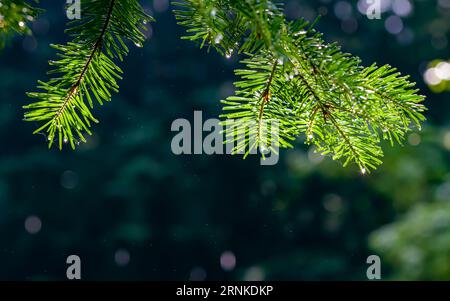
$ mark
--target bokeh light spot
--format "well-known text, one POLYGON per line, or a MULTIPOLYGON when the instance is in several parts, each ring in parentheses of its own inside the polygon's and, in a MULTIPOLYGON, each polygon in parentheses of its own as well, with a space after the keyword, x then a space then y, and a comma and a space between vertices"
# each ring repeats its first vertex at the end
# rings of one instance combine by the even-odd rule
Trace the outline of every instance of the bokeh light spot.
POLYGON ((129 264, 130 260, 130 254, 128 250, 124 249, 119 249, 115 252, 114 259, 117 265, 123 267, 129 264))
POLYGON ((226 271, 231 271, 235 268, 236 264, 236 258, 234 254, 230 251, 227 251, 221 254, 220 261, 221 267, 226 271))
POLYGON ((39 233, 42 227, 42 223, 40 218, 36 216, 30 216, 26 218, 24 225, 27 232, 31 234, 35 234, 39 233))

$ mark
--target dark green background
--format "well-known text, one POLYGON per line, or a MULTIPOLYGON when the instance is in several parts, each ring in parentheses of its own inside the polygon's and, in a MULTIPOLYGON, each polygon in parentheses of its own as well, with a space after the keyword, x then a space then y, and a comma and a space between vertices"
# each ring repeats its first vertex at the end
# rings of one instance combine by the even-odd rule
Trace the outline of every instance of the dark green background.
POLYGON ((122 66, 125 72, 120 94, 102 108, 97 107, 95 113, 101 123, 94 128, 94 136, 76 151, 47 150, 45 137, 30 135, 37 125, 22 122, 22 106, 29 101, 24 92, 35 90, 36 79, 44 79, 48 60, 56 58, 48 43, 64 43, 67 39, 63 32, 66 21, 62 0, 43 0, 41 6, 48 10, 32 25, 35 37, 18 37, 0 53, 0 280, 65 280, 67 255, 78 254, 82 261, 82 277, 86 280, 189 280, 204 275, 209 280, 333 280, 366 279, 366 258, 373 253, 381 257, 383 279, 450 279, 450 133, 448 93, 432 94, 421 77, 429 62, 435 59, 449 59, 450 8, 445 9, 446 0, 413 1, 414 13, 402 20, 414 36, 409 43, 399 43, 398 37, 387 32, 384 23, 393 11, 384 13, 381 20, 369 20, 354 7, 350 22, 358 22, 358 29, 352 33, 345 32, 334 11, 336 1, 287 1, 286 14, 291 18, 302 17, 313 19, 319 9, 328 11, 318 25, 328 41, 338 41, 345 50, 361 57, 365 65, 389 63, 417 81, 422 93, 426 95, 427 120, 418 145, 416 134, 403 147, 386 145, 384 163, 379 170, 368 176, 361 176, 356 167, 342 168, 337 162, 314 155, 300 140, 296 149, 281 152, 280 164, 272 167, 261 167, 257 158, 242 159, 228 156, 174 156, 171 151, 171 123, 178 118, 193 119, 193 110, 202 110, 204 119, 218 117, 221 109, 219 100, 233 93, 233 69, 238 66, 238 58, 226 59, 199 49, 193 43, 179 40, 184 30, 177 26, 170 9, 155 12, 152 0, 141 1, 158 21, 152 25, 152 37, 143 48, 134 48, 122 66), (236 257, 236 268, 227 272, 220 266, 220 256, 230 250, 236 257), (37 216, 42 222, 42 229, 34 235, 26 231, 24 224, 29 216, 37 216), (130 254, 129 263, 121 267, 115 260, 117 250, 130 254))

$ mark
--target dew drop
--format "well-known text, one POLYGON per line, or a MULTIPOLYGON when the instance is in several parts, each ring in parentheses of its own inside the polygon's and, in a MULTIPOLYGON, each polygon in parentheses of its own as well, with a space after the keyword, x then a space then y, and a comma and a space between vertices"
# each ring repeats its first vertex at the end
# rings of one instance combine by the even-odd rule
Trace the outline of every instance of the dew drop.
POLYGON ((232 55, 234 50, 232 49, 231 49, 225 54, 227 55, 225 55, 227 59, 230 59, 232 55))
POLYGON ((223 39, 223 35, 220 33, 216 36, 215 40, 215 44, 219 44, 222 40, 223 39))

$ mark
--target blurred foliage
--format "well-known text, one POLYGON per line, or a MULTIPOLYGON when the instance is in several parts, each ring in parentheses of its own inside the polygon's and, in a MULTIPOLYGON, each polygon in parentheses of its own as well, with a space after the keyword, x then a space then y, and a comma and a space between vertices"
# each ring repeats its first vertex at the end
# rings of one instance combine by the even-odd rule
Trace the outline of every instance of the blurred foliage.
POLYGON ((427 96, 428 120, 422 133, 411 133, 404 147, 386 148, 383 166, 371 175, 363 177, 315 153, 314 149, 304 146, 285 152, 277 166, 261 167, 257 158, 242 159, 225 156, 175 156, 170 151, 170 125, 177 118, 193 119, 193 110, 203 110, 204 119, 217 116, 221 111, 217 101, 234 93, 231 81, 238 61, 199 51, 191 43, 175 38, 183 34, 164 0, 146 1, 146 9, 157 17, 148 46, 132 53, 122 66, 128 77, 122 82, 121 94, 100 113, 103 122, 89 142, 75 152, 48 151, 43 143, 45 137, 28 135, 33 125, 23 124, 21 107, 26 101, 25 93, 46 70, 47 62, 55 55, 48 43, 64 43, 65 14, 61 6, 43 2, 48 12, 31 24, 35 36, 18 37, 0 56, 0 279, 65 279, 66 257, 73 253, 82 258, 82 277, 86 280, 146 280, 229 279, 332 280, 365 279, 367 256, 374 254, 381 256, 383 277, 387 279, 450 279, 447 242, 448 223, 442 222, 440 230, 434 228, 434 215, 447 216, 450 174, 450 133, 448 93, 434 94, 422 79, 429 63, 435 59, 448 57, 448 31, 442 31, 440 43, 433 42, 439 27, 429 28, 434 21, 442 19, 445 1, 413 1, 413 11, 402 19, 403 31, 394 35, 386 30, 386 20, 395 13, 387 10, 380 20, 369 20, 357 10, 356 1, 287 1, 286 13, 292 17, 304 16, 309 20, 314 19, 318 11, 327 12, 318 25, 327 42, 339 41, 345 50, 359 55, 363 61, 396 64, 401 72, 410 74, 427 96), (369 234, 385 225, 393 223, 392 229, 401 229, 402 234, 387 249, 375 243, 382 230, 368 240, 369 234), (418 252, 403 254, 408 245, 416 248, 424 259, 440 257, 439 266, 422 261, 414 273, 408 271, 406 256, 413 260, 418 252), (228 250, 236 257, 236 267, 230 271, 221 267, 220 258, 228 250), (404 40, 404 31, 414 33, 404 40), (399 226, 410 222, 417 226, 399 226))
POLYGON ((410 211, 403 217, 393 224, 384 227, 372 234, 371 239, 371 243, 374 249, 382 253, 384 259, 395 267, 391 277, 395 279, 419 280, 448 280, 450 273, 450 226, 450 182, 447 182, 443 188, 446 198, 445 202, 440 202, 424 205, 422 204, 417 206, 410 211))
POLYGON ((8 41, 15 33, 20 34, 30 34, 31 31, 27 24, 35 19, 38 10, 30 6, 30 1, 22 0, 2 0, 0 3, 0 50, 4 47, 8 41))

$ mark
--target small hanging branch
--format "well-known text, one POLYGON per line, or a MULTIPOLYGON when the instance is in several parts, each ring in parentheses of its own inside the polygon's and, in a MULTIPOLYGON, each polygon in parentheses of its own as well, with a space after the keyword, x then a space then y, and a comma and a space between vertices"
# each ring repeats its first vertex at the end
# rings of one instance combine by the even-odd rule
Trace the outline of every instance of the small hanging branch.
POLYGON ((82 5, 84 14, 83 18, 72 23, 72 27, 66 31, 74 37, 73 41, 63 45, 53 45, 59 52, 60 60, 50 62, 50 65, 56 67, 48 73, 59 75, 46 82, 39 82, 38 88, 43 92, 35 92, 27 93, 30 97, 38 100, 26 106, 25 120, 44 123, 34 133, 46 133, 50 148, 57 139, 60 150, 68 142, 73 149, 81 141, 86 142, 85 134, 91 135, 91 122, 98 123, 91 111, 95 99, 100 105, 111 100, 111 94, 119 89, 117 82, 121 77, 122 72, 115 62, 127 55, 129 50, 124 41, 128 40, 137 45, 142 45, 145 39, 144 32, 146 23, 153 20, 150 16, 146 15, 137 0, 101 0, 95 1, 83 0, 82 5))

